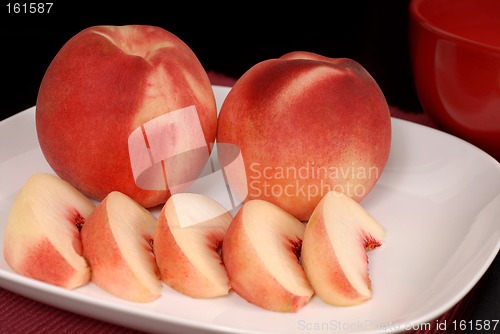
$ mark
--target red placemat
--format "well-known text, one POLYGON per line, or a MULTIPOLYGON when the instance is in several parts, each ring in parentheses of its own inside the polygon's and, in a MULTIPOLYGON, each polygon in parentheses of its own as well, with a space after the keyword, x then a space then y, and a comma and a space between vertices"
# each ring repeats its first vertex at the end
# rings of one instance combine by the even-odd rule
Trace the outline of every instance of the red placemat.
MULTIPOLYGON (((43 333, 70 333, 103 334, 118 333, 123 334, 142 333, 137 331, 69 312, 43 304, 4 289, 0 288, 0 333, 16 334, 43 333)), ((421 325, 415 330, 410 330, 409 333, 421 334, 446 333, 461 333, 462 331, 452 328, 451 324, 453 320, 462 321, 467 321, 470 317, 478 298, 478 292, 481 288, 481 280, 463 299, 437 319, 421 325)), ((424 114, 408 113, 396 107, 391 107, 391 116, 436 128, 435 124, 424 114)), ((236 79, 214 72, 209 72, 210 81, 215 85, 232 86, 236 79)))

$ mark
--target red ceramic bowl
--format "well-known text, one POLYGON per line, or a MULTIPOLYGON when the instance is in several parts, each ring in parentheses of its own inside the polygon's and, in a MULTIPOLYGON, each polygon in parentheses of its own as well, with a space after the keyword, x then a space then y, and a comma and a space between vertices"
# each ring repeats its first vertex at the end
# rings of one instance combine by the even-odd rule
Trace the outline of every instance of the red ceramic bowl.
POLYGON ((412 0, 410 4, 410 47, 414 78, 418 96, 424 111, 444 130, 468 141, 500 160, 500 0, 412 0))

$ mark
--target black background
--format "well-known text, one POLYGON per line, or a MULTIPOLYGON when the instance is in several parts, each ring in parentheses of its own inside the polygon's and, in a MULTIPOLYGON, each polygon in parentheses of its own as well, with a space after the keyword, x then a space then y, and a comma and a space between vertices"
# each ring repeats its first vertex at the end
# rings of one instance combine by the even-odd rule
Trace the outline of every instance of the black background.
POLYGON ((332 57, 350 57, 361 63, 379 83, 389 103, 408 111, 419 112, 420 108, 411 77, 407 39, 408 7, 409 0, 389 0, 385 1, 337 1, 326 7, 320 3, 313 2, 301 3, 299 7, 285 2, 285 8, 271 10, 266 3, 260 4, 253 2, 249 5, 243 3, 226 6, 209 4, 199 5, 187 1, 184 7, 178 4, 142 1, 105 6, 74 2, 55 2, 49 14, 8 14, 5 1, 0 9, 1 15, 0 28, 2 67, 2 102, 0 107, 4 115, 10 115, 35 105, 39 84, 48 65, 63 44, 80 30, 95 25, 147 24, 160 26, 175 34, 191 47, 207 71, 216 71, 237 78, 257 62, 270 58, 278 57, 289 51, 308 50, 332 57))
MULTIPOLYGON (((219 2, 199 4, 189 1, 178 0, 174 2, 148 1, 91 4, 87 2, 55 1, 49 14, 8 13, 7 1, 3 1, 0 10, 0 68, 1 72, 0 109, 2 119, 35 105, 39 85, 46 69, 52 59, 66 41, 84 28, 95 25, 147 24, 160 26, 175 34, 191 47, 207 71, 214 71, 237 78, 259 61, 280 56, 288 51, 303 50, 315 52, 331 57, 348 57, 356 60, 368 70, 379 84, 389 103, 407 111, 417 113, 422 112, 415 90, 411 72, 408 41, 409 0, 342 1, 322 2, 309 1, 296 3, 284 2, 271 9, 269 1, 262 3, 256 2, 223 4, 219 2)), ((485 320, 498 319, 500 278, 498 260, 485 277, 485 291, 481 296, 474 319, 485 320)))

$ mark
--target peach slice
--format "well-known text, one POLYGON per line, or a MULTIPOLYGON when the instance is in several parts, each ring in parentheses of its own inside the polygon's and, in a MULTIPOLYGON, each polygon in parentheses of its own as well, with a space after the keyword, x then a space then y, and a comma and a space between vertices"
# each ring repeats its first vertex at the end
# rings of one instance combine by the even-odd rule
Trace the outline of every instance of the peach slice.
POLYGON ((232 289, 249 302, 268 310, 280 312, 296 312, 308 303, 314 292, 308 281, 299 260, 300 249, 305 228, 304 224, 293 216, 276 205, 266 201, 256 199, 246 202, 235 216, 233 221, 229 227, 222 245, 222 254, 232 289))
POLYGON ((141 206, 134 200, 121 192, 113 191, 107 195, 90 216, 81 231, 83 250, 83 254, 89 263, 92 271, 91 279, 94 283, 113 295, 126 300, 137 302, 151 302, 161 296, 161 283, 152 248, 153 236, 156 223, 156 218, 147 210, 141 206))
POLYGON ((301 256, 302 263, 308 278, 318 297, 326 303, 341 306, 348 306, 360 304, 370 299, 372 295, 370 278, 368 272, 368 262, 367 251, 380 246, 384 240, 385 230, 358 202, 344 194, 332 191, 326 194, 313 212, 306 226, 302 245, 301 256))
POLYGON ((177 291, 194 298, 212 298, 227 295, 230 289, 229 282, 220 254, 220 248, 227 229, 232 220, 232 216, 221 204, 209 197, 201 194, 191 193, 178 193, 171 196, 162 209, 158 221, 154 241, 154 251, 160 272, 162 281, 177 291))
POLYGON ((82 256, 82 247, 79 230, 96 206, 91 201, 70 184, 56 176, 44 173, 38 173, 29 177, 17 195, 11 208, 6 225, 4 239, 4 257, 11 268, 19 274, 45 282, 66 288, 73 289, 88 283, 90 278, 90 271, 86 261, 82 256))

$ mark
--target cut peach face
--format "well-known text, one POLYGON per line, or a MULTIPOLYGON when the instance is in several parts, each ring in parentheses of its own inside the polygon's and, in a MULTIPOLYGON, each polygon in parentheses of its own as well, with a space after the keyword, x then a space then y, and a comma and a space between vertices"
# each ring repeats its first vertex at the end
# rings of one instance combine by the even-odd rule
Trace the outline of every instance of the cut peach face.
POLYGON ((81 231, 83 250, 83 255, 88 262, 92 270, 91 280, 98 286, 117 297, 134 302, 151 302, 161 296, 161 283, 158 270, 152 249, 153 237, 156 224, 156 219, 151 213, 125 194, 115 191, 109 194, 96 208, 89 217, 81 231))
POLYGON ((249 302, 265 309, 278 312, 296 312, 308 303, 314 292, 307 279, 299 260, 300 250, 305 227, 300 221, 274 204, 261 200, 252 200, 245 203, 235 217, 228 229, 222 248, 222 255, 232 289, 249 302))
POLYGON ((82 254, 82 246, 80 236, 80 229, 85 223, 95 206, 90 200, 67 182, 54 175, 42 173, 38 173, 31 176, 25 183, 17 195, 11 208, 5 229, 4 244, 4 257, 11 268, 16 272, 22 275, 69 289, 73 289, 88 283, 90 278, 90 269, 82 254))
POLYGON ((232 220, 232 217, 223 206, 211 198, 204 195, 192 193, 179 193, 171 196, 164 206, 159 216, 154 239, 154 251, 160 272, 162 281, 177 291, 194 298, 212 298, 227 295, 230 289, 229 282, 220 254, 220 249, 228 227, 232 220))
POLYGON ((372 298, 371 283, 368 271, 368 262, 367 251, 382 245, 385 233, 384 228, 358 203, 343 193, 335 192, 328 192, 320 202, 314 211, 306 227, 302 247, 302 263, 310 283, 314 289, 317 296, 325 302, 332 305, 345 306, 359 305, 372 298))

